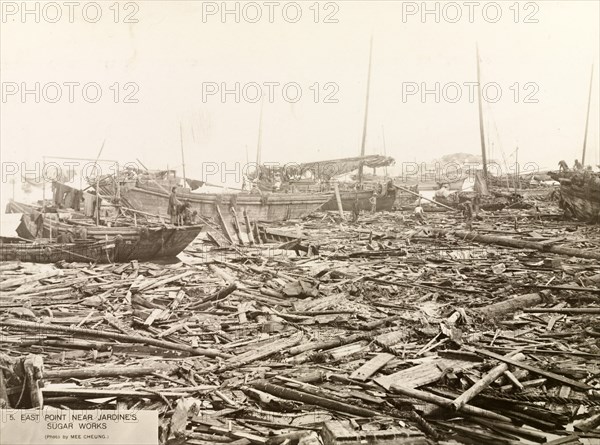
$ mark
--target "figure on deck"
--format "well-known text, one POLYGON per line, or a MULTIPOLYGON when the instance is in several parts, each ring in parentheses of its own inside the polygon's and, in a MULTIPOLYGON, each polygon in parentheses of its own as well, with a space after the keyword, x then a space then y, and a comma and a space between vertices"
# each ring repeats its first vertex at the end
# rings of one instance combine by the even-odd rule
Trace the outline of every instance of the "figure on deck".
POLYGON ((387 190, 386 194, 389 195, 391 195, 395 193, 396 188, 392 179, 389 179, 387 182, 386 186, 387 190))
POLYGON ((275 192, 280 191, 282 185, 282 181, 280 175, 278 174, 276 174, 274 180, 273 187, 273 191, 275 192))
POLYGON ((244 174, 243 177, 242 187, 242 191, 249 192, 251 192, 253 187, 253 183, 250 179, 247 174, 244 174))
POLYGON ((190 203, 186 201, 185 203, 177 205, 177 225, 191 225, 192 212, 190 203))
POLYGON ((68 229, 66 232, 58 234, 57 239, 56 238, 57 243, 65 244, 70 243, 74 243, 75 241, 72 229, 68 229))
POLYGON ((170 220, 171 224, 176 224, 178 217, 178 208, 181 204, 177 197, 177 187, 173 187, 169 198, 168 209, 168 215, 170 216, 170 220))
POLYGON ((567 164, 564 160, 561 160, 559 163, 559 171, 564 172, 570 171, 570 169, 567 164))

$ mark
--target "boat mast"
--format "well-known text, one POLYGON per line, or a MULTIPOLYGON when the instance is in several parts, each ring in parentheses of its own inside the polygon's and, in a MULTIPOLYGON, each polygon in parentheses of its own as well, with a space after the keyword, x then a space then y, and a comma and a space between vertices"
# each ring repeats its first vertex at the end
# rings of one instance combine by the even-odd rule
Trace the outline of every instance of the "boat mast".
MULTIPOLYGON (((96 225, 100 225, 100 207, 99 209, 100 203, 100 175, 98 171, 96 173, 96 204, 95 208, 96 212, 96 225)), ((95 163, 95 167, 97 167, 98 160, 99 160, 103 150, 106 140, 104 139, 97 157, 95 163)))
POLYGON ((517 145, 515 152, 515 194, 517 193, 520 188, 520 171, 518 158, 519 148, 517 145))
MULTIPOLYGON (((382 133, 383 151, 383 155, 386 156, 387 156, 386 149, 385 138, 385 134, 384 127, 382 124, 382 133)), ((387 166, 385 166, 384 169, 386 179, 387 179, 388 173, 387 166)))
POLYGON ((487 183, 488 178, 486 150, 484 128, 483 120, 482 101, 481 86, 480 63, 478 44, 476 47, 477 69, 478 102, 479 120, 480 132, 481 150, 482 154, 483 172, 484 180, 487 183))
POLYGON ((587 110, 585 129, 584 139, 583 146, 582 160, 581 162, 583 167, 585 167, 586 148, 587 142, 587 138, 589 122, 590 107, 592 91, 594 65, 592 64, 590 80, 588 101, 587 110))
POLYGON ((263 112, 264 100, 261 100, 261 104, 259 121, 258 136, 257 146, 256 159, 257 168, 259 168, 261 161, 261 154, 262 134, 262 130, 263 112))
POLYGON ((43 161, 41 173, 41 177, 43 188, 42 193, 43 191, 42 206, 42 213, 46 212, 46 179, 44 174, 46 162, 46 158, 45 156, 41 159, 43 159, 43 161))
POLYGON ((182 129, 182 125, 180 121, 180 137, 181 151, 182 165, 182 169, 184 182, 184 186, 185 188, 187 183, 186 179, 185 162, 184 153, 183 138, 182 129))
MULTIPOLYGON (((362 138, 361 147, 361 151, 360 155, 361 157, 365 156, 365 147, 367 126, 368 112, 369 98, 370 82, 371 72, 372 50, 372 43, 373 39, 371 35, 370 41, 369 52, 368 72, 366 94, 365 109, 362 138)), ((363 176, 363 163, 361 162, 359 166, 358 173, 359 184, 362 184, 363 176)))

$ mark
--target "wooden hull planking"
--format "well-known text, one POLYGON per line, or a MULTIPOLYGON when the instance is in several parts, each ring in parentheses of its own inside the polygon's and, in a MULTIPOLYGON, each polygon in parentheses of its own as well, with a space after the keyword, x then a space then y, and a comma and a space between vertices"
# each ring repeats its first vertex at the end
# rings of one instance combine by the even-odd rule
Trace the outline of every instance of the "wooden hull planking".
POLYGON ((600 223, 600 173, 572 171, 566 172, 551 172, 550 175, 553 179, 560 182, 560 205, 562 209, 571 214, 578 220, 586 222, 600 223))
MULTIPOLYGON (((200 216, 212 218, 218 220, 217 205, 223 217, 232 223, 233 217, 228 209, 232 206, 236 211, 238 219, 242 219, 245 211, 251 221, 282 221, 301 218, 309 215, 318 209, 331 198, 332 193, 262 193, 209 194, 193 193, 179 190, 178 199, 182 202, 189 202, 192 211, 196 210, 200 216)), ((163 216, 167 216, 169 196, 165 191, 150 185, 145 185, 138 187, 134 187, 121 191, 121 196, 135 209, 163 216)))
MULTIPOLYGON (((363 190, 361 191, 340 191, 340 196, 342 203, 342 207, 344 211, 352 211, 355 200, 358 196, 359 209, 363 211, 371 211, 371 204, 369 200, 373 195, 372 190, 363 190)), ((394 205, 396 198, 396 194, 393 193, 385 196, 377 196, 376 211, 391 211, 394 205)), ((337 201, 335 195, 320 208, 324 211, 338 211, 338 206, 337 201)))
POLYGON ((582 221, 600 223, 600 190, 592 190, 592 187, 586 186, 579 186, 561 183, 560 193, 562 200, 562 208, 572 213, 575 218, 582 221))
POLYGON ((0 243, 0 261, 15 261, 39 263, 56 263, 61 261, 72 262, 110 263, 115 262, 116 244, 109 240, 108 242, 90 242, 63 244, 52 243, 44 244, 4 243, 0 243))

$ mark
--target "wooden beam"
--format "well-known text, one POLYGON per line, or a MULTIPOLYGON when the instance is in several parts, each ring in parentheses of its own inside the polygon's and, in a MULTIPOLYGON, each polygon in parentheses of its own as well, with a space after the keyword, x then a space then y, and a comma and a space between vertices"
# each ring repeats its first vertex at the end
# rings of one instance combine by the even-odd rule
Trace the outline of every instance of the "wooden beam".
POLYGON ((529 371, 567 385, 575 387, 585 391, 593 389, 593 387, 585 383, 580 382, 555 373, 538 368, 523 362, 482 349, 473 348, 473 351, 481 355, 489 357, 529 371))

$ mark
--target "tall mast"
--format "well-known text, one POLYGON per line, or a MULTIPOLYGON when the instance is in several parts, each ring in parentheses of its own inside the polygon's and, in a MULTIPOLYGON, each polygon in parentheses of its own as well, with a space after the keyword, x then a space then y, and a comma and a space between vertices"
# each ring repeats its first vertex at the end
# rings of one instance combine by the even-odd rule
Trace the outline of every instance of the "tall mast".
POLYGON ((479 50, 477 45, 476 47, 477 69, 478 104, 479 118, 480 133, 481 149, 482 153, 483 171, 484 179, 487 183, 488 178, 486 149, 483 119, 482 101, 481 86, 480 63, 479 50))
POLYGON ((185 164, 184 151, 183 140, 182 129, 182 125, 180 121, 180 134, 181 148, 182 168, 184 183, 184 187, 185 187, 187 183, 186 178, 185 164))
MULTIPOLYGON (((361 146, 361 150, 360 157, 365 156, 365 147, 367 126, 368 114, 369 97, 370 83, 371 72, 372 52, 372 43, 373 39, 371 35, 370 41, 369 52, 368 74, 367 81, 364 120, 361 146)), ((359 166, 358 175, 359 183, 362 184, 363 174, 363 166, 362 161, 359 166)))
MULTIPOLYGON (((383 155, 386 156, 387 156, 386 150, 385 135, 384 127, 382 124, 382 133, 383 151, 383 155)), ((385 166, 384 169, 385 175, 387 179, 388 173, 387 166, 385 166)))
POLYGON ((589 89, 589 95, 588 100, 586 120, 583 147, 582 160, 581 162, 583 167, 585 167, 586 148, 587 142, 587 138, 589 122, 590 107, 592 91, 593 77, 593 73, 594 67, 592 63, 590 80, 589 89))
POLYGON ((45 156, 43 157, 42 174, 41 176, 43 188, 42 190, 43 196, 42 202, 43 204, 42 209, 42 213, 46 213, 46 178, 45 178, 43 173, 45 170, 46 161, 46 157, 45 156))
POLYGON ((516 163, 515 170, 515 192, 516 194, 519 188, 520 190, 520 170, 518 156, 519 151, 519 147, 517 145, 515 152, 515 165, 516 163))
POLYGON ((257 169, 260 164, 261 162, 261 155, 262 133, 262 128, 263 112, 264 100, 261 100, 261 104, 259 122, 258 137, 257 146, 256 159, 257 169))
MULTIPOLYGON (((96 214, 96 225, 100 225, 100 199, 99 194, 100 196, 100 190, 99 186, 100 184, 99 179, 100 181, 100 175, 98 171, 96 171, 96 204, 95 208, 96 214)), ((96 169, 98 161, 102 153, 103 149, 105 145, 105 139, 104 139, 94 165, 96 169)))

